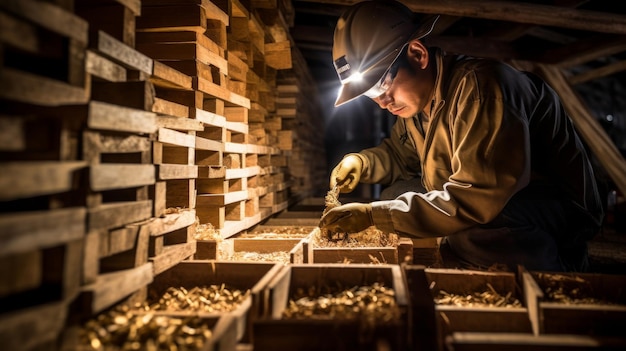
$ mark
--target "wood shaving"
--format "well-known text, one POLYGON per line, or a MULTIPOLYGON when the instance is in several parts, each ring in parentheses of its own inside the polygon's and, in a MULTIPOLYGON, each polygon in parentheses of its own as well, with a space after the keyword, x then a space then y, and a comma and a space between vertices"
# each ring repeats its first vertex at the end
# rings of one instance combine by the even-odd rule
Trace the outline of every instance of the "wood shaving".
POLYGON ((508 292, 504 295, 502 295, 495 290, 491 284, 487 283, 487 290, 480 292, 475 292, 467 294, 461 294, 449 293, 443 290, 439 290, 436 297, 434 299, 435 304, 440 305, 448 305, 466 307, 502 307, 507 308, 518 307, 522 307, 521 302, 516 298, 512 296, 512 292, 508 292))
POLYGON ((576 305, 586 304, 607 305, 612 305, 616 303, 600 298, 594 297, 595 293, 592 284, 588 281, 579 276, 547 273, 537 273, 535 278, 543 291, 545 301, 576 305))
POLYGON ((290 263, 290 253, 286 251, 278 251, 266 253, 253 252, 249 251, 238 251, 233 253, 229 259, 235 261, 243 261, 266 262, 271 262, 290 263))
POLYGON ((371 329, 378 325, 385 324, 399 320, 401 313, 395 299, 395 291, 379 283, 375 283, 371 285, 355 286, 349 289, 336 289, 316 287, 312 287, 307 290, 301 288, 296 290, 283 314, 283 319, 319 319, 328 320, 332 319, 349 320, 358 320, 362 327, 371 329))
POLYGON ((194 239, 197 240, 214 240, 220 243, 223 239, 220 235, 219 230, 215 229, 211 223, 201 224, 199 223, 199 219, 196 215, 196 219, 194 224, 195 228, 194 239))
MULTIPOLYGON (((316 247, 394 247, 398 245, 398 235, 391 233, 385 233, 372 226, 362 231, 355 233, 330 233, 328 230, 319 228, 313 231, 312 238, 312 244, 316 247)), ((336 186, 329 190, 325 198, 325 208, 322 214, 326 214, 331 209, 342 205, 338 199, 340 192, 340 188, 336 186)))

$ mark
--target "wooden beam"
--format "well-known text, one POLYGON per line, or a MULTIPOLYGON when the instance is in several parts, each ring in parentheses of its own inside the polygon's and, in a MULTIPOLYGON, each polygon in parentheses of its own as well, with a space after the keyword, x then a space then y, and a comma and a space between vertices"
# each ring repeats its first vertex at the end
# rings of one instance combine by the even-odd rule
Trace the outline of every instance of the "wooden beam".
MULTIPOLYGON (((448 15, 454 16, 478 18, 546 26, 558 27, 606 33, 626 34, 626 15, 568 8, 568 7, 533 4, 527 3, 484 0, 421 0, 419 1, 403 1, 411 10, 418 13, 448 15)), ((321 3, 339 5, 351 5, 361 1, 359 0, 300 0, 321 3)))
POLYGON ((602 127, 578 95, 568 83, 561 71, 556 66, 543 65, 536 65, 540 75, 554 88, 561 98, 562 103, 575 125, 577 130, 600 162, 621 192, 626 194, 626 161, 618 149, 602 127))
POLYGON ((568 81, 572 85, 580 84, 592 80, 605 77, 619 72, 626 71, 626 61, 620 61, 610 64, 594 69, 589 70, 579 74, 569 77, 568 81))

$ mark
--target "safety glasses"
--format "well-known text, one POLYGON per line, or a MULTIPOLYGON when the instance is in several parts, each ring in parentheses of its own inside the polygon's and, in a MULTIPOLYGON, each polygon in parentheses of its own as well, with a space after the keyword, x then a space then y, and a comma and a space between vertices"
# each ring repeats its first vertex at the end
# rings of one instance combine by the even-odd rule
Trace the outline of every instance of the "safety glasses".
POLYGON ((399 62, 400 61, 396 59, 378 82, 371 88, 362 94, 372 99, 376 98, 388 91, 392 84, 396 76, 400 66, 399 62))

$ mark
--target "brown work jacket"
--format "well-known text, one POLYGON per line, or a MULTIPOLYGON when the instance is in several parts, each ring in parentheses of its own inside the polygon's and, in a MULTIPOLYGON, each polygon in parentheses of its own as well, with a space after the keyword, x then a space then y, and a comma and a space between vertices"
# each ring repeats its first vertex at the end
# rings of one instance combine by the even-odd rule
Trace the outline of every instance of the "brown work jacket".
POLYGON ((573 201, 583 213, 599 225, 603 212, 592 167, 584 148, 569 117, 564 110, 556 93, 538 77, 517 70, 506 64, 491 60, 445 55, 440 49, 432 49, 437 67, 436 83, 430 120, 426 130, 420 131, 419 116, 407 119, 398 118, 392 129, 391 135, 378 146, 357 152, 364 164, 361 182, 388 184, 400 179, 410 179, 421 175, 422 183, 427 192, 408 192, 393 200, 373 202, 373 222, 381 230, 420 238, 445 236, 478 224, 484 224, 493 220, 516 192, 528 185, 531 180, 540 179, 557 187, 566 201, 573 201))

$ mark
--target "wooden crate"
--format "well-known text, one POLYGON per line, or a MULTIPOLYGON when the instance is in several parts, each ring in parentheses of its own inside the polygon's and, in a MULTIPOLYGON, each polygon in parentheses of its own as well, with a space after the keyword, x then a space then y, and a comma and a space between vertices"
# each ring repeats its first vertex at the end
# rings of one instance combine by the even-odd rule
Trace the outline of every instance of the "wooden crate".
POLYGON ((218 259, 223 260, 248 261, 260 261, 279 262, 285 264, 304 263, 305 258, 302 239, 292 238, 229 238, 220 243, 221 249, 218 255, 218 259))
MULTIPOLYGON (((154 281, 148 286, 148 295, 160 296, 170 287, 182 287, 189 289, 198 286, 206 286, 214 284, 225 284, 226 287, 245 291, 250 289, 250 296, 232 312, 227 313, 236 319, 236 340, 242 342, 250 342, 253 336, 251 326, 254 320, 258 319, 266 308, 266 287, 269 282, 281 269, 281 265, 273 263, 231 262, 223 262, 204 260, 182 262, 155 277, 154 281)), ((208 318, 210 313, 201 313, 208 318)), ((212 315, 222 315, 226 313, 214 313, 212 315)))
POLYGON ((372 263, 395 264, 403 262, 411 262, 413 251, 412 247, 413 243, 409 238, 399 238, 397 246, 388 246, 384 247, 378 246, 346 247, 316 247, 313 239, 319 232, 320 228, 314 228, 309 237, 303 241, 305 250, 307 250, 307 256, 309 259, 308 263, 372 263))
POLYGON ((527 295, 518 280, 516 274, 508 272, 492 272, 451 269, 427 268, 425 271, 428 285, 433 299, 442 291, 455 295, 464 296, 491 291, 492 287, 499 295, 504 296, 508 294, 520 301, 521 307, 506 306, 498 307, 492 306, 478 307, 463 305, 453 305, 435 304, 438 334, 440 349, 443 349, 445 338, 453 332, 485 332, 522 333, 532 335, 537 329, 535 322, 529 313, 527 297, 532 302, 533 295, 527 295))
POLYGON ((211 333, 210 337, 201 334, 195 335, 202 345, 194 344, 194 350, 203 351, 235 351, 237 343, 237 322, 236 317, 227 314, 221 315, 204 315, 191 312, 176 312, 154 311, 149 312, 131 308, 127 310, 121 309, 122 305, 117 305, 108 310, 104 311, 85 323, 81 324, 74 323, 67 326, 63 331, 59 344, 59 351, 90 351, 95 349, 91 344, 94 338, 104 338, 100 342, 104 350, 126 350, 129 346, 124 344, 129 339, 134 340, 141 339, 143 348, 150 341, 157 345, 159 337, 171 337, 169 347, 177 346, 187 350, 189 340, 185 338, 172 336, 177 333, 184 334, 199 328, 207 328, 211 333), (119 319, 124 320, 131 325, 129 335, 134 330, 136 334, 134 336, 128 335, 125 339, 119 337, 124 335, 120 332, 117 337, 107 341, 107 333, 115 334, 117 330, 124 331, 124 323, 120 323, 119 319), (95 326, 99 326, 102 330, 95 332, 95 326))
POLYGON ((618 275, 587 273, 538 272, 523 272, 524 283, 537 289, 538 301, 537 310, 540 334, 572 334, 583 335, 624 336, 623 327, 626 323, 626 275, 618 275))
POLYGON ((253 328, 255 337, 253 347, 254 351, 277 350, 357 350, 372 350, 381 345, 390 350, 403 350, 406 345, 407 302, 406 287, 402 278, 400 267, 396 265, 367 265, 363 264, 339 265, 304 264, 287 266, 268 284, 269 302, 266 317, 254 323, 253 328), (317 288, 321 297, 323 291, 334 288, 341 290, 359 286, 371 285, 376 282, 394 290, 396 303, 400 311, 399 320, 362 329, 361 320, 342 320, 335 318, 283 319, 283 313, 289 303, 289 299, 300 289, 307 290, 317 288))

